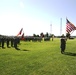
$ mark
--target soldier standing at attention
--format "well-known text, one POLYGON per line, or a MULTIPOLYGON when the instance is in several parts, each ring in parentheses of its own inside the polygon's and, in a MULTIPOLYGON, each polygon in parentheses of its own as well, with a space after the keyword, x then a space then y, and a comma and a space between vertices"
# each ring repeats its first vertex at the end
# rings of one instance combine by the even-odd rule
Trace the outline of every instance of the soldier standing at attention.
POLYGON ((60 43, 61 53, 63 54, 65 50, 66 46, 66 39, 64 35, 64 33, 61 37, 60 41, 61 45, 60 43))
POLYGON ((10 40, 8 36, 6 39, 7 46, 9 49, 9 42, 10 40))
POLYGON ((5 38, 3 36, 1 40, 2 44, 2 48, 4 48, 4 46, 5 38))
POLYGON ((11 47, 15 47, 13 46, 14 44, 14 37, 11 37, 10 41, 11 39, 11 47))
POLYGON ((16 50, 20 50, 17 46, 18 42, 18 38, 16 36, 14 39, 14 47, 16 50))

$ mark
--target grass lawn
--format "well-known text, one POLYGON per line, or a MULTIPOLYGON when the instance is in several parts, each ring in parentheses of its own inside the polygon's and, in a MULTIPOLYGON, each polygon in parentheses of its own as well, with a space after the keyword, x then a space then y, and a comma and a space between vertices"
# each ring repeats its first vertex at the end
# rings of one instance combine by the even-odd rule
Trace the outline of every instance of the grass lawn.
POLYGON ((21 44, 19 46, 20 50, 16 50, 13 48, 7 48, 6 45, 5 46, 6 48, 4 49, 3 50, 0 46, 0 75, 76 75, 76 39, 72 40, 67 40, 66 45, 66 47, 65 54, 61 54, 60 51, 60 39, 56 38, 55 37, 54 41, 47 41, 43 42, 45 41, 39 42, 25 42, 21 41, 21 44))

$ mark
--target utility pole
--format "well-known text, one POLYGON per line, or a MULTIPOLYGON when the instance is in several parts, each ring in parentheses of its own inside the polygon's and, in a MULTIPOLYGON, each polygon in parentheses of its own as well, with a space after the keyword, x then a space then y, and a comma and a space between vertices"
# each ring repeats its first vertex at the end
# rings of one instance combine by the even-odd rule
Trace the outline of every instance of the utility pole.
POLYGON ((62 34, 62 18, 60 18, 60 37, 62 34))
POLYGON ((50 24, 50 29, 52 35, 52 24, 50 24))

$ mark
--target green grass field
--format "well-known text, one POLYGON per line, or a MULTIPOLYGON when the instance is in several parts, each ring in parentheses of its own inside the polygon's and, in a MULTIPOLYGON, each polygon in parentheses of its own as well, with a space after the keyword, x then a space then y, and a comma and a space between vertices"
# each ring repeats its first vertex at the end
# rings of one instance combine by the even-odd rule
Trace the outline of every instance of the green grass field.
POLYGON ((4 49, 3 50, 0 46, 0 75, 76 75, 76 39, 72 40, 68 40, 67 39, 66 46, 65 54, 61 54, 60 51, 60 39, 56 38, 55 37, 54 41, 49 41, 43 42, 45 41, 39 42, 25 42, 21 41, 21 44, 19 46, 20 50, 16 50, 13 48, 7 48, 7 47, 4 49))

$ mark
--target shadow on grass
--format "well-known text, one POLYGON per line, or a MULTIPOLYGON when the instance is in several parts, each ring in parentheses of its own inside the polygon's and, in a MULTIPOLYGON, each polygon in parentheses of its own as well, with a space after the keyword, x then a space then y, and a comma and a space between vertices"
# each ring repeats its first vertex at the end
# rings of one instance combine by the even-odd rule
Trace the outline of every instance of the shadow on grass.
POLYGON ((76 53, 66 52, 65 51, 64 55, 75 56, 76 56, 76 53))
POLYGON ((31 50, 22 49, 22 51, 29 51, 31 50))
POLYGON ((31 51, 29 50, 23 49, 15 48, 16 50, 21 51, 31 51))

